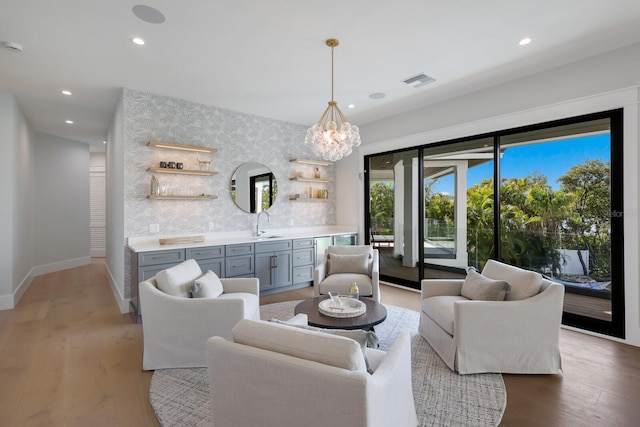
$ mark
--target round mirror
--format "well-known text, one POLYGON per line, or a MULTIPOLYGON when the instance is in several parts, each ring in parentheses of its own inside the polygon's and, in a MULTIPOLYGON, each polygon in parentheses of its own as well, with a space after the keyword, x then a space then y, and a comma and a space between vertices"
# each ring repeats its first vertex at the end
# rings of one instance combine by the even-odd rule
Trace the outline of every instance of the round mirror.
POLYGON ((262 164, 253 162, 248 162, 238 167, 234 172, 232 176, 230 190, 232 198, 239 208, 248 213, 257 213, 268 210, 272 206, 275 201, 277 193, 277 183, 274 175, 268 167, 262 164))

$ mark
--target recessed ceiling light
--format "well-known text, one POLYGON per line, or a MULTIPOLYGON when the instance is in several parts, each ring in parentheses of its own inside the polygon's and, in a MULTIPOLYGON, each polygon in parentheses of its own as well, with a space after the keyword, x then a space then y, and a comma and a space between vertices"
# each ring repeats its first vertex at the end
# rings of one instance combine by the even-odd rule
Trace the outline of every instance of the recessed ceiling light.
POLYGON ((375 100, 382 99, 386 97, 386 94, 382 93, 373 93, 369 95, 370 98, 375 100))
POLYGON ((4 42, 4 47, 8 50, 15 53, 22 53, 24 49, 23 46, 18 43, 14 42, 4 42))
POLYGON ((74 122, 71 120, 66 120, 65 123, 69 124, 73 124, 74 122))
POLYGON ((68 90, 62 90, 61 93, 68 96, 73 95, 71 94, 73 93, 68 90))
POLYGON ((165 16, 158 10, 152 7, 145 5, 135 5, 132 9, 133 14, 140 19, 146 22, 156 24, 160 24, 165 22, 165 16))
POLYGON ((527 45, 531 43, 532 39, 527 37, 520 40, 518 44, 521 46, 527 45))
POLYGON ((106 141, 103 141, 103 144, 106 144, 106 141))
POLYGON ((346 107, 350 109, 356 108, 355 107, 355 105, 354 104, 350 104, 346 107))
POLYGON ((140 46, 145 44, 145 41, 141 38, 137 37, 133 37, 135 38, 132 38, 132 42, 137 45, 141 45, 140 46))

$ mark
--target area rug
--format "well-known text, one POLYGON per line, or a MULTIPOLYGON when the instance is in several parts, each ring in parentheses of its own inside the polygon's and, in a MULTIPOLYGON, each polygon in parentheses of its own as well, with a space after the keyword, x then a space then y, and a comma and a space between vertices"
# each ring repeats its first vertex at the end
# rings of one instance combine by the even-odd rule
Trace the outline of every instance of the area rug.
MULTIPOLYGON (((421 426, 497 426, 502 418, 506 404, 506 391, 501 374, 459 375, 450 371, 436 353, 418 333, 419 313, 407 309, 385 304, 388 312, 387 319, 375 328, 380 340, 380 349, 386 350, 399 331, 407 331, 411 336, 413 391, 417 415, 421 426)), ((152 378, 149 395, 151 404, 162 427, 196 427, 211 425, 207 372, 205 367, 191 369, 172 369, 156 370, 152 378)), ((299 301, 289 301, 261 306, 261 318, 266 319, 274 318, 287 319, 292 317, 294 308, 299 301)))

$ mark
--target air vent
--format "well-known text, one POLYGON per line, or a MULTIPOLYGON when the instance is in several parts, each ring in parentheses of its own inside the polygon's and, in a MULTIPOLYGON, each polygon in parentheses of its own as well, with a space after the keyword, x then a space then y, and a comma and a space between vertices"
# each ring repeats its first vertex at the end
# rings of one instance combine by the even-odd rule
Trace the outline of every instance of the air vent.
POLYGON ((435 81, 435 79, 422 73, 403 80, 404 83, 411 86, 415 88, 421 87, 435 81))

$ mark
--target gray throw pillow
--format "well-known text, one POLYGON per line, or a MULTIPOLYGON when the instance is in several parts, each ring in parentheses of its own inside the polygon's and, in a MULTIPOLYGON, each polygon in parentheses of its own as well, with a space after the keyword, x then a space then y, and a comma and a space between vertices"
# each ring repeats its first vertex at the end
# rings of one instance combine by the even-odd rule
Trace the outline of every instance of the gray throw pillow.
POLYGON ((507 282, 503 280, 496 280, 485 277, 473 269, 469 269, 461 291, 461 295, 471 300, 494 301, 504 301, 507 292, 511 291, 511 285, 507 282))
POLYGON ((190 289, 191 298, 215 298, 219 296, 223 293, 223 287, 221 282, 217 275, 209 269, 207 273, 196 279, 190 289))
POLYGON ((369 273, 369 254, 350 255, 330 254, 328 255, 329 265, 329 270, 328 275, 334 274, 349 273, 363 274, 368 275, 369 273))

